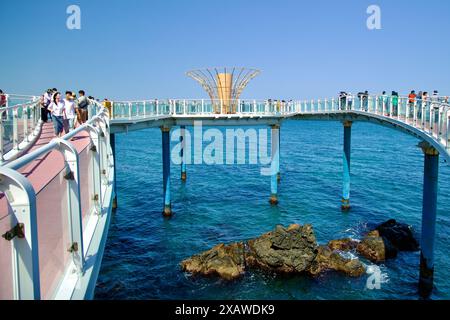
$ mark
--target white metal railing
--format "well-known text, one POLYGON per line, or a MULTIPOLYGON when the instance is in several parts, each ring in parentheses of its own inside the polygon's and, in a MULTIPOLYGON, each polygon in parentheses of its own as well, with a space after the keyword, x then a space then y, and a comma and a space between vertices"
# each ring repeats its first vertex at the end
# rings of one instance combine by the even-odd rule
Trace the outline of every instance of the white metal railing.
POLYGON ((0 299, 54 299, 61 290, 67 291, 67 283, 62 280, 69 276, 81 277, 85 271, 86 252, 90 239, 87 233, 92 222, 105 214, 110 205, 106 201, 106 190, 111 190, 111 178, 113 171, 113 158, 109 138, 109 116, 107 111, 94 101, 92 110, 100 110, 89 121, 61 138, 56 138, 46 145, 0 167, 0 232, 3 236, 0 240, 0 264, 3 268, 0 273, 0 299), (31 181, 23 175, 34 161, 43 158, 51 163, 50 181, 31 181), (58 162, 59 156, 50 161, 52 151, 62 154, 64 164, 58 162), (73 138, 82 135, 87 140, 83 145, 77 144, 73 138), (36 184, 43 184, 35 190, 36 184))
POLYGON ((284 117, 296 114, 357 111, 389 118, 403 122, 430 135, 448 149, 449 145, 449 110, 448 97, 436 96, 424 99, 416 98, 411 100, 405 96, 378 95, 348 95, 344 96, 313 100, 292 101, 274 100, 256 100, 246 99, 230 101, 203 99, 174 99, 116 102, 111 102, 111 120, 129 120, 143 118, 166 117, 178 117, 213 116, 217 117, 244 116, 277 116, 284 117))
POLYGON ((307 101, 302 101, 298 104, 301 107, 296 111, 300 114, 331 112, 341 112, 356 111, 374 115, 380 116, 402 122, 424 132, 436 140, 447 149, 449 149, 450 128, 449 124, 450 108, 446 97, 432 97, 424 99, 411 99, 405 96, 393 96, 389 95, 369 96, 358 96, 352 95, 335 98, 307 101))
POLYGON ((28 147, 32 145, 39 135, 42 124, 40 110, 40 102, 37 97, 13 95, 5 95, 5 104, 0 109, 0 165, 6 161, 10 161, 21 155, 28 147))
POLYGON ((138 118, 169 116, 192 116, 196 115, 201 116, 226 116, 235 115, 240 116, 244 115, 277 116, 285 115, 295 113, 298 108, 298 102, 290 101, 279 101, 247 99, 232 100, 228 101, 222 100, 198 99, 170 99, 156 100, 134 101, 128 101, 124 102, 116 101, 112 102, 111 113, 111 120, 138 118))

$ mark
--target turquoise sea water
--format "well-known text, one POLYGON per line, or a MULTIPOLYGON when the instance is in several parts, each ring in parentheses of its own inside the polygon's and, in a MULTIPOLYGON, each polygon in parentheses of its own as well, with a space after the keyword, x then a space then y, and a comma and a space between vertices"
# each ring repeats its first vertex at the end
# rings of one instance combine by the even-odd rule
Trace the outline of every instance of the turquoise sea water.
MULTIPOLYGON (((119 208, 113 217, 95 295, 95 299, 418 299, 417 286, 419 267, 419 253, 401 253, 398 258, 380 265, 386 279, 379 290, 366 290, 367 274, 358 279, 349 278, 336 273, 327 273, 315 279, 303 276, 278 276, 250 271, 237 281, 227 282, 214 278, 193 277, 180 271, 179 262, 192 255, 204 251, 221 242, 227 243, 255 237, 274 228, 277 224, 308 223, 313 224, 319 243, 325 243, 329 240, 348 236, 359 238, 373 225, 392 218, 412 225, 420 236, 422 198, 423 156, 416 139, 397 131, 366 123, 355 123, 352 132, 352 172, 351 213, 342 213, 340 209, 343 129, 339 122, 288 121, 283 124, 281 134, 281 167, 282 181, 279 187, 280 205, 272 208, 268 202, 270 191, 270 178, 260 175, 260 166, 252 165, 217 166, 191 165, 187 167, 188 180, 186 184, 180 182, 180 167, 172 164, 172 201, 175 214, 171 220, 163 219, 161 213, 163 205, 162 190, 161 134, 159 129, 150 129, 117 136, 117 172, 119 208)), ((449 251, 450 167, 442 161, 440 168, 437 231, 435 255, 435 291, 432 299, 450 299, 449 251)))

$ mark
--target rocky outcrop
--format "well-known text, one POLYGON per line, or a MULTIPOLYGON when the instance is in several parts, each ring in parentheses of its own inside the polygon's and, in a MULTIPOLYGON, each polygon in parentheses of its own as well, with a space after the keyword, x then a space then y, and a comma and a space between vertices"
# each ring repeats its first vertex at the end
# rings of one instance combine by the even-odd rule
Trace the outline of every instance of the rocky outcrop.
POLYGON ((181 266, 183 270, 195 274, 199 274, 207 276, 210 275, 216 275, 222 278, 229 280, 239 277, 245 271, 245 264, 243 251, 245 246, 241 243, 234 243, 229 245, 220 244, 209 250, 203 253, 182 261, 181 266))
POLYGON ((368 233, 366 237, 357 245, 357 252, 364 257, 374 262, 380 262, 397 257, 398 251, 416 251, 419 249, 419 245, 413 234, 411 227, 405 224, 399 223, 394 220, 390 220, 377 226, 376 229, 368 233))
POLYGON ((247 247, 245 260, 248 266, 272 271, 280 273, 300 273, 305 271, 313 261, 316 255, 317 244, 313 229, 311 225, 299 226, 301 225, 292 225, 286 229, 281 226, 277 226, 275 230, 247 242, 247 247))
MULTIPOLYGON (((315 276, 326 271, 333 270, 345 273, 351 276, 360 276, 365 272, 364 267, 358 259, 346 257, 338 250, 331 249, 327 246, 318 246, 312 226, 295 224, 285 228, 279 225, 272 231, 243 243, 235 243, 228 245, 221 244, 205 252, 185 260, 181 264, 182 270, 195 274, 206 275, 217 275, 228 280, 234 279, 242 275, 245 270, 252 269, 259 269, 279 273, 298 274, 303 273, 315 276)), ((340 248, 353 246, 356 244, 348 242, 346 246, 340 244, 340 248)))

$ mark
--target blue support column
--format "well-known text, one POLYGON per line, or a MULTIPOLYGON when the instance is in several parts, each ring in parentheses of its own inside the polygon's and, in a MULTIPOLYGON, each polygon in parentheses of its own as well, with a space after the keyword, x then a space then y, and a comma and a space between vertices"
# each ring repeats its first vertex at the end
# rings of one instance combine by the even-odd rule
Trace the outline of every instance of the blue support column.
POLYGON ((113 155, 114 163, 114 196, 113 200, 112 205, 113 210, 116 210, 118 205, 117 202, 117 180, 116 175, 117 177, 116 164, 117 160, 116 155, 116 143, 115 134, 110 134, 110 143, 113 155))
POLYGON ((185 149, 186 145, 185 136, 185 130, 186 130, 185 126, 180 126, 181 132, 180 136, 181 148, 181 161, 182 159, 181 168, 181 179, 182 181, 186 181, 187 177, 186 170, 186 158, 185 160, 186 154, 185 149))
POLYGON ((162 135, 162 149, 163 171, 163 184, 164 206, 163 215, 169 218, 172 214, 171 204, 170 189, 170 128, 166 127, 161 127, 162 135))
POLYGON ((351 132, 352 122, 347 120, 344 124, 344 136, 343 159, 343 188, 342 207, 341 207, 343 211, 348 211, 350 208, 350 177, 351 155, 351 132))
POLYGON ((280 140, 279 139, 280 125, 271 125, 271 153, 272 157, 271 166, 271 191, 270 204, 274 205, 278 204, 278 177, 280 165, 280 161, 279 144, 280 140))
POLYGON ((437 209, 438 176, 439 162, 439 155, 438 151, 424 142, 420 145, 424 153, 424 173, 423 196, 422 223, 421 251, 420 266, 419 294, 423 297, 428 298, 431 294, 433 289, 434 273, 434 255, 435 229, 437 209))
POLYGON ((281 181, 280 162, 281 164, 281 151, 280 153, 281 145, 281 126, 279 127, 278 140, 278 147, 279 151, 278 162, 277 182, 280 183, 281 181))

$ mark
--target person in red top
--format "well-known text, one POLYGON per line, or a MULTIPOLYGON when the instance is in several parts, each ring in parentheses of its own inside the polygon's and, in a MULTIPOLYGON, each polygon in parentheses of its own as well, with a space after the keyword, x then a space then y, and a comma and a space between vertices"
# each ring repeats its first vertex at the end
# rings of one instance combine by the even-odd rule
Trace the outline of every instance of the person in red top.
POLYGON ((410 104, 414 104, 415 101, 417 96, 414 90, 412 91, 411 92, 408 97, 409 98, 409 102, 410 104))
POLYGON ((7 103, 6 98, 7 100, 6 96, 0 88, 0 107, 5 107, 6 105, 6 101, 7 103))
POLYGON ((409 109, 410 115, 408 116, 412 116, 414 113, 414 107, 417 96, 414 90, 413 89, 409 95, 408 94, 409 102, 409 109))

